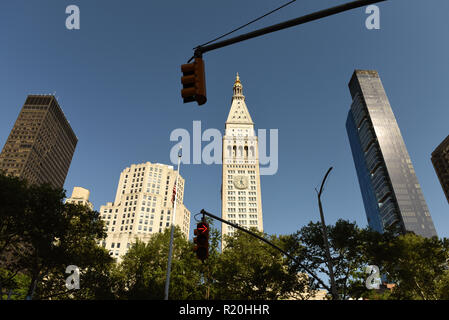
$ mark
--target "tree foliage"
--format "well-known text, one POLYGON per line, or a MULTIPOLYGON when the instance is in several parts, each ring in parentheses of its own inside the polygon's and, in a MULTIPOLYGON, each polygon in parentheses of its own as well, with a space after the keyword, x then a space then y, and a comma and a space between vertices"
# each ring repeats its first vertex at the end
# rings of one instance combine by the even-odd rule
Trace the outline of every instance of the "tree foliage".
MULTIPOLYGON (((24 299, 31 296, 36 299, 163 299, 169 249, 170 229, 154 234, 147 243, 136 241, 117 264, 106 249, 98 245, 106 236, 105 227, 97 212, 83 206, 64 203, 65 191, 46 185, 28 185, 24 180, 0 175, 0 299, 24 299), (68 275, 64 272, 69 265, 78 266, 80 271, 80 290, 69 290, 65 287, 68 275)), ((253 231, 287 252, 287 256, 265 243, 241 231, 236 232, 234 236, 225 238, 226 248, 221 252, 221 236, 210 218, 210 256, 202 263, 194 254, 194 243, 188 239, 176 227, 174 235, 174 247, 169 292, 169 299, 310 299, 320 288, 331 292, 321 223, 312 222, 290 235, 270 235, 253 231)), ((388 230, 382 234, 358 226, 353 222, 339 220, 333 225, 327 226, 327 235, 339 299, 449 299, 449 239, 426 238, 410 233, 399 235, 397 230, 388 230), (366 286, 365 268, 369 265, 378 265, 384 282, 391 284, 391 289, 370 290, 366 286)))
MULTIPOLYGON (((219 265, 216 276, 216 298, 221 299, 247 299, 251 300, 258 299, 272 300, 273 299, 284 299, 295 293, 302 292, 305 290, 306 284, 301 278, 296 271, 290 268, 286 263, 286 259, 281 252, 253 237, 239 230, 232 237, 226 236, 226 246, 218 261, 219 265)), ((271 242, 279 244, 280 240, 275 236, 268 237, 262 233, 255 230, 251 231, 270 240, 271 242)))
POLYGON ((448 299, 449 291, 448 283, 449 267, 449 239, 438 239, 437 237, 425 238, 411 233, 407 233, 396 237, 386 234, 377 236, 378 241, 373 241, 367 244, 367 258, 377 262, 381 271, 389 282, 395 284, 389 298, 394 299, 430 300, 441 299, 448 299))
MULTIPOLYGON (((165 283, 169 249, 170 229, 166 229, 163 233, 156 234, 150 239, 148 243, 137 241, 133 244, 116 269, 114 275, 116 282, 115 294, 117 299, 163 299, 164 295, 165 283)), ((170 281, 169 295, 170 299, 201 299, 199 288, 201 274, 199 268, 200 263, 193 254, 193 245, 182 234, 177 227, 174 235, 173 254, 170 281)))
POLYGON ((0 193, 1 197, 0 216, 1 225, 0 230, 0 267, 2 271, 0 287, 8 291, 17 289, 18 282, 22 284, 22 292, 24 279, 28 279, 26 291, 26 296, 30 298, 42 298, 48 296, 57 296, 65 290, 65 279, 69 276, 65 272, 67 265, 75 265, 79 267, 85 281, 82 291, 78 293, 77 297, 94 298, 100 282, 86 280, 91 277, 97 280, 109 267, 113 260, 105 250, 97 245, 97 241, 105 238, 104 224, 99 217, 98 213, 84 206, 69 204, 64 204, 65 192, 61 189, 53 188, 49 184, 35 185, 29 185, 22 179, 0 175, 0 193))

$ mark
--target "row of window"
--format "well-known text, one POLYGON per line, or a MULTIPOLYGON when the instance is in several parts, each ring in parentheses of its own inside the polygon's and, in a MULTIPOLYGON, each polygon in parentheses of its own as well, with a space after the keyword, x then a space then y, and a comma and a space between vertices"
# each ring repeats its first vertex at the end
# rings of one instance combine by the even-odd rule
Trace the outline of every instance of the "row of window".
MULTIPOLYGON (((228 199, 230 201, 235 201, 236 199, 236 197, 234 196, 229 196, 228 199)), ((257 201, 256 198, 257 197, 248 197, 248 200, 251 201, 257 201)), ((240 197, 239 195, 238 200, 239 201, 246 201, 246 197, 240 197)))
MULTIPOLYGON (((242 202, 237 202, 239 207, 244 207, 248 206, 253 207, 257 207, 257 203, 249 202, 250 203, 242 202)), ((236 202, 228 202, 227 205, 229 207, 234 207, 236 206, 236 202)))
MULTIPOLYGON (((249 225, 253 226, 258 224, 258 221, 256 220, 230 220, 228 221, 234 224, 245 226, 249 224, 249 225)), ((228 225, 228 230, 230 230, 234 229, 233 227, 229 226, 228 225)))
MULTIPOLYGON (((129 217, 127 218, 134 217, 135 215, 135 213, 127 213, 129 214, 124 213, 122 216, 122 218, 129 217)), ((111 214, 105 215, 107 214, 103 214, 101 217, 104 219, 106 219, 110 220, 112 216, 111 214)), ((142 217, 143 218, 145 211, 144 207, 142 207, 142 211, 140 213, 140 217, 142 217)), ((149 210, 150 208, 147 208, 145 217, 148 218, 149 216, 149 210)), ((167 215, 170 215, 171 212, 169 208, 167 211, 167 215)), ((151 213, 155 213, 155 209, 153 208, 151 208, 151 212, 151 213)), ((161 216, 162 218, 164 214, 164 210, 161 210, 161 216)), ((114 215, 113 219, 117 219, 117 214, 114 214, 114 215)), ((151 214, 151 218, 153 219, 154 218, 154 214, 151 214)), ((103 212, 107 213, 107 209, 103 212)), ((112 212, 112 209, 110 209, 109 212, 112 212)), ((116 209, 116 213, 118 210, 119 209, 116 209)), ((126 207, 125 210, 123 211, 126 211, 126 207)))
MULTIPOLYGON (((234 188, 232 184, 228 184, 227 188, 230 190, 234 190, 234 188)), ((251 187, 250 185, 250 190, 257 190, 257 187, 253 185, 251 187)))
MULTIPOLYGON (((135 168, 134 171, 133 177, 137 177, 136 176, 137 173, 137 176, 140 176, 140 171, 142 171, 142 175, 144 174, 145 168, 146 167, 137 167, 139 168, 135 168)), ((162 173, 162 169, 160 168, 155 168, 151 167, 150 166, 149 171, 159 172, 162 173)), ((128 174, 126 174, 125 178, 128 178, 128 174)))
MULTIPOLYGON (((237 170, 237 173, 240 174, 246 174, 246 170, 237 170)), ((250 174, 254 174, 256 173, 255 170, 248 170, 247 173, 250 174)), ((231 174, 235 174, 236 172, 236 170, 228 170, 228 173, 231 174)))
POLYGON ((238 147, 234 145, 234 146, 231 147, 229 144, 227 147, 227 156, 230 157, 250 157, 254 158, 255 156, 255 150, 254 146, 251 146, 249 149, 248 146, 243 147, 241 146, 238 147))
MULTIPOLYGON (((246 195, 246 191, 239 191, 238 190, 237 195, 241 196, 239 195, 246 195)), ((253 191, 248 191, 248 195, 253 196, 255 196, 257 193, 253 191)), ((227 195, 235 195, 236 193, 236 191, 228 191, 227 195)))
MULTIPOLYGON (((250 219, 257 219, 257 215, 255 214, 249 214, 251 215, 243 214, 239 214, 238 217, 239 219, 246 219, 248 215, 250 219)), ((228 214, 228 218, 230 219, 234 219, 237 218, 237 215, 235 214, 228 214)))
MULTIPOLYGON (((145 231, 152 232, 152 228, 150 227, 139 225, 138 228, 139 231, 145 231)), ((120 227, 120 231, 131 231, 133 230, 132 225, 131 226, 130 225, 128 230, 128 227, 128 226, 122 226, 120 227)), ((110 231, 113 232, 115 231, 115 227, 111 227, 111 229, 110 231)), ((166 223, 167 228, 168 227, 170 223, 166 223)), ((107 231, 109 231, 109 229, 108 227, 106 230, 107 231)), ((162 226, 162 222, 161 221, 160 226, 162 226)))
MULTIPOLYGON (((255 208, 249 208, 247 212, 247 208, 238 208, 238 211, 240 213, 244 213, 248 212, 253 213, 257 213, 257 209, 255 208)), ((238 212, 236 211, 237 209, 235 208, 229 208, 227 209, 229 213, 233 213, 238 212)))

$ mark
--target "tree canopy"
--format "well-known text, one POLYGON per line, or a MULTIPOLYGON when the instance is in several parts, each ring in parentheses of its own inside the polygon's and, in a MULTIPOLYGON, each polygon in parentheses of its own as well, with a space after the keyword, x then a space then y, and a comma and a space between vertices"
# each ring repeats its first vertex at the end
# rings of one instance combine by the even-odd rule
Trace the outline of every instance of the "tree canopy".
MULTIPOLYGON (((165 285, 170 229, 155 234, 145 243, 137 240, 119 262, 115 261, 100 244, 106 237, 105 226, 98 213, 84 206, 64 203, 65 191, 47 185, 28 185, 24 180, 0 174, 0 299, 133 299, 163 299, 165 285), (70 265, 78 266, 80 274, 80 289, 67 290, 65 269, 70 265)), ((221 232, 214 227, 212 219, 207 219, 211 226, 209 256, 203 263, 195 257, 193 241, 188 239, 176 227, 175 232, 169 298, 179 300, 196 299, 240 299, 244 300, 305 299, 313 298, 318 290, 331 292, 321 223, 311 222, 290 235, 269 235, 254 231, 286 252, 292 259, 265 243, 241 231, 225 238, 226 248, 221 252, 221 232)), ((399 235, 393 230, 382 234, 360 227, 354 222, 339 219, 335 224, 326 226, 337 292, 340 299, 415 299, 426 300, 449 299, 449 239, 426 238, 410 233, 399 235), (390 284, 389 288, 367 289, 366 266, 378 265, 383 282, 390 284)))

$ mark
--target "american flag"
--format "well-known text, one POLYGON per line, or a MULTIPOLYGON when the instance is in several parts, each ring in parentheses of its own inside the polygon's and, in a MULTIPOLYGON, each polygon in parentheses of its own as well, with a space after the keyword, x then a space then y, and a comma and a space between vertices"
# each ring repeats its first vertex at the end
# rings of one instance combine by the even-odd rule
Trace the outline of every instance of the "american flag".
POLYGON ((172 199, 172 203, 176 202, 175 201, 176 193, 176 181, 175 181, 173 190, 172 199))
MULTIPOLYGON (((173 186, 172 202, 174 205, 177 190, 176 189, 176 184, 177 180, 175 180, 174 187, 173 186)), ((182 155, 182 150, 181 145, 178 151, 178 159, 179 157, 178 166, 178 174, 179 172, 179 168, 180 162, 182 155)))

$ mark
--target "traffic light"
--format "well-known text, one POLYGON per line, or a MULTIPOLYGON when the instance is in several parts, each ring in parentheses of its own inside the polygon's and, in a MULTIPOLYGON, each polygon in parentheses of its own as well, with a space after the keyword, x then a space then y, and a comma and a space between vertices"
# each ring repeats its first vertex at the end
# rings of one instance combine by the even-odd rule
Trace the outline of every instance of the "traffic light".
POLYGON ((196 236, 193 240, 195 245, 194 250, 196 252, 197 258, 203 261, 209 256, 209 224, 203 221, 197 224, 197 229, 194 230, 194 235, 196 236))
POLYGON ((181 94, 184 103, 196 101, 200 105, 205 104, 207 100, 206 95, 206 90, 205 71, 204 62, 202 58, 196 57, 193 63, 185 64, 181 65, 181 70, 183 74, 181 81, 183 85, 183 89, 181 90, 181 94))

